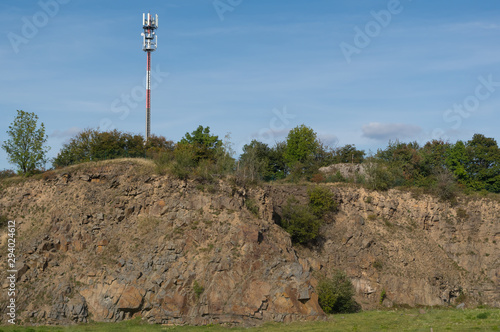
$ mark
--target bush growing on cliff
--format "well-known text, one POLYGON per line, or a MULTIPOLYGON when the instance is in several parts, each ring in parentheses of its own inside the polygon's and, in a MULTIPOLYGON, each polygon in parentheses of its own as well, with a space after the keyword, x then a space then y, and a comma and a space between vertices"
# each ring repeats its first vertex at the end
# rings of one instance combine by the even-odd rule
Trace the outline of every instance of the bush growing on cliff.
POLYGON ((7 227, 8 221, 9 219, 5 216, 4 215, 0 215, 0 229, 2 229, 6 227, 7 227))
POLYGON ((301 205, 294 197, 290 197, 283 209, 282 227, 290 234, 293 243, 305 244, 317 238, 319 234, 319 232, 322 222, 311 210, 308 205, 301 205))
POLYGON ((309 201, 309 205, 311 212, 315 215, 320 218, 324 216, 328 212, 334 212, 337 208, 337 203, 334 199, 334 195, 327 187, 319 186, 312 187, 308 191, 309 201))
POLYGON ((295 197, 290 197, 283 209, 282 227, 290 234, 293 243, 306 244, 318 238, 320 229, 324 222, 323 218, 326 213, 336 211, 337 207, 337 203, 334 199, 333 193, 328 188, 321 186, 316 186, 308 190, 308 195, 309 201, 307 205, 301 205, 295 197))
POLYGON ((330 279, 324 276, 320 278, 317 288, 318 300, 320 306, 326 314, 341 313, 352 313, 360 311, 360 306, 354 299, 355 291, 351 281, 343 271, 334 271, 333 275, 330 279))

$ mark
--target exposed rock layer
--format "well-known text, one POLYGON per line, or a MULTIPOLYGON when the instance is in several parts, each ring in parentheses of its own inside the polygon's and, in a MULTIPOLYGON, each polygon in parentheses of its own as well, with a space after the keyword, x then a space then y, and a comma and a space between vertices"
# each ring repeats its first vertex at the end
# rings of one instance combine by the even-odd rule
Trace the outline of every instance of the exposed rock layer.
MULTIPOLYGON (((327 273, 337 268, 347 271, 357 290, 357 299, 365 309, 378 305, 382 289, 388 294, 384 304, 435 305, 455 304, 457 297, 500 307, 500 249, 499 204, 488 200, 462 201, 454 208, 429 196, 414 198, 411 194, 394 190, 384 193, 371 192, 359 188, 331 186, 341 211, 328 217, 328 222, 322 229, 322 238, 314 248, 297 248, 292 246, 289 235, 278 226, 282 208, 288 196, 293 195, 305 203, 307 188, 300 186, 274 186, 246 189, 224 182, 213 184, 180 181, 164 176, 148 175, 140 165, 122 162, 104 166, 71 170, 5 188, 0 199, 0 214, 17 219, 18 313, 26 321, 56 323, 95 321, 114 321, 140 315, 152 323, 198 324, 219 323, 257 323, 263 321, 286 321, 298 319, 315 319, 324 315, 317 302, 315 271, 327 273), (246 207, 251 200, 259 209, 254 215, 246 207)), ((6 262, 5 230, 1 230, 1 263, 6 262)), ((0 294, 1 307, 5 309, 6 291, 0 294)))

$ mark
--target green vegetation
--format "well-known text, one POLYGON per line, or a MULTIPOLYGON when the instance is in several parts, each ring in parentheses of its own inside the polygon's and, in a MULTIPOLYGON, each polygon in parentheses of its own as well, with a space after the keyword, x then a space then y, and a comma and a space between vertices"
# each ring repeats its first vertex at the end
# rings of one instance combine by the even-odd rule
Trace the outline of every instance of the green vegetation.
POLYGON ((307 205, 301 205, 295 197, 289 197, 286 204, 283 209, 283 217, 280 225, 291 235, 292 243, 306 244, 318 238, 320 232, 320 228, 324 222, 324 218, 327 213, 336 211, 337 207, 337 203, 334 199, 333 194, 328 188, 321 186, 316 186, 308 190, 309 201, 307 205))
POLYGON ((292 243, 306 244, 316 239, 319 235, 319 231, 323 221, 313 214, 308 205, 301 205, 294 197, 290 197, 283 209, 283 216, 281 226, 291 235, 292 243))
POLYGON ((254 216, 258 218, 259 216, 259 208, 257 204, 254 199, 248 198, 245 201, 245 205, 249 212, 251 212, 254 216))
POLYGON ((371 179, 369 184, 372 189, 384 190, 398 185, 427 188, 431 192, 443 199, 450 200, 454 198, 457 191, 460 187, 468 191, 484 191, 500 193, 500 150, 495 140, 476 133, 468 142, 458 141, 454 144, 436 140, 426 143, 422 148, 417 142, 403 143, 398 141, 390 142, 386 149, 378 151, 376 155, 368 160, 373 164, 369 172, 371 179))
POLYGON ((226 331, 239 332, 262 332, 293 331, 302 332, 325 331, 339 332, 348 331, 368 332, 377 331, 430 331, 431 327, 435 331, 500 331, 500 309, 469 309, 465 310, 430 308, 426 308, 424 314, 418 309, 398 309, 370 311, 348 314, 339 314, 331 315, 327 321, 305 322, 297 322, 288 324, 278 323, 266 323, 259 327, 250 328, 246 327, 226 327, 218 325, 198 326, 173 326, 151 325, 138 318, 117 323, 93 323, 62 327, 63 326, 0 326, 0 332, 29 331, 37 332, 60 331, 70 332, 97 331, 129 331, 134 332, 157 331, 202 332, 222 332, 226 331))
POLYGON ((0 171, 0 180, 16 176, 16 173, 12 170, 6 170, 8 169, 0 171))
MULTIPOLYGON (((456 195, 478 193, 484 196, 488 193, 500 193, 500 149, 496 141, 481 134, 474 134, 471 140, 451 143, 433 139, 422 146, 415 142, 390 141, 385 149, 379 149, 373 156, 365 157, 365 152, 350 144, 335 148, 329 147, 322 143, 313 129, 303 124, 290 130, 285 141, 277 142, 273 146, 254 140, 244 146, 241 156, 236 160, 228 136, 224 141, 210 132, 210 127, 198 126, 196 130, 189 132, 177 143, 168 140, 161 136, 153 136, 145 143, 143 136, 116 131, 103 132, 93 129, 86 129, 71 139, 61 150, 53 161, 53 166, 57 168, 85 162, 127 157, 152 159, 156 165, 156 172, 160 174, 170 174, 180 179, 194 179, 211 182, 223 177, 228 177, 236 184, 244 186, 262 181, 273 181, 290 182, 309 181, 314 183, 331 182, 349 182, 374 190, 386 190, 396 187, 416 188, 424 193, 433 194, 443 200, 456 204, 456 195), (349 176, 339 172, 327 175, 320 172, 318 168, 338 163, 363 164, 362 170, 349 176)), ((43 124, 36 130, 37 115, 18 110, 18 115, 8 134, 12 137, 1 146, 7 151, 12 162, 18 164, 20 171, 27 175, 35 173, 45 160, 46 148, 42 147, 46 139, 43 124), (32 146, 19 153, 20 141, 28 141, 32 146)), ((0 179, 12 176, 12 171, 5 170, 0 173, 0 179)))
POLYGON ((286 141, 286 147, 284 151, 284 158, 291 167, 293 167, 298 164, 304 165, 308 164, 312 161, 319 147, 319 142, 317 138, 317 134, 310 128, 302 124, 299 126, 292 129, 288 134, 286 141))
POLYGON ((195 295, 197 299, 199 299, 201 295, 204 291, 204 287, 202 286, 195 280, 193 284, 193 290, 195 295))
POLYGON ((0 215, 0 229, 2 229, 6 227, 7 227, 9 219, 5 216, 1 214, 0 215))
POLYGON ((327 212, 333 212, 337 210, 338 205, 334 198, 333 193, 326 187, 320 186, 316 186, 308 189, 308 193, 309 201, 309 207, 312 213, 319 218, 323 217, 327 212))
POLYGON ((13 164, 17 165, 19 171, 23 176, 32 175, 37 169, 42 167, 46 161, 46 154, 50 148, 44 146, 47 139, 45 132, 45 127, 42 122, 38 129, 38 117, 35 113, 31 113, 18 110, 17 115, 13 122, 9 127, 7 133, 10 138, 2 143, 2 147, 6 152, 8 156, 8 161, 13 164))
POLYGON ((385 288, 384 290, 383 288, 380 295, 379 304, 382 304, 384 300, 385 300, 387 296, 385 288))
POLYGON ((147 157, 159 159, 163 156, 173 152, 173 142, 167 140, 163 137, 151 136, 146 145, 142 136, 119 132, 115 130, 107 132, 103 132, 93 129, 86 129, 81 132, 70 140, 70 142, 65 144, 53 162, 54 167, 62 167, 85 162, 129 157, 134 158, 140 157, 142 158, 147 157))
POLYGON ((285 144, 283 143, 278 143, 271 149, 267 144, 253 140, 250 144, 246 144, 243 148, 243 152, 239 159, 238 176, 244 179, 248 179, 251 183, 260 180, 269 181, 286 178, 287 168, 283 156, 285 144))
POLYGON ((380 259, 376 259, 372 264, 373 267, 379 271, 381 271, 383 267, 383 263, 380 259))
POLYGON ((359 304, 355 302, 354 298, 355 292, 354 288, 350 280, 344 272, 340 271, 334 271, 333 276, 329 278, 323 276, 319 278, 318 285, 316 289, 318 293, 318 300, 319 304, 325 313, 329 314, 338 313, 351 313, 360 311, 361 308, 359 304))

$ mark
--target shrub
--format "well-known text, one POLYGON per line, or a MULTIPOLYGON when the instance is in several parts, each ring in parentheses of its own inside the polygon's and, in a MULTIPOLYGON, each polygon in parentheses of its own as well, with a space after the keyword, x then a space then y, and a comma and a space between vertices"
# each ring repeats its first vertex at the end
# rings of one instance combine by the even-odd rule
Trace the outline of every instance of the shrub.
POLYGON ((388 165, 378 162, 371 162, 367 164, 367 172, 368 178, 366 182, 369 189, 376 190, 384 191, 389 189, 401 183, 398 181, 401 176, 398 175, 394 169, 389 169, 388 165))
POLYGON ((385 300, 387 296, 386 291, 385 289, 382 289, 380 296, 379 303, 382 304, 384 300, 385 300))
POLYGON ((318 173, 314 174, 311 178, 311 182, 318 183, 326 182, 324 181, 326 180, 323 174, 321 173, 318 173))
POLYGON ((245 205, 246 207, 255 217, 259 217, 259 206, 258 208, 256 201, 252 199, 247 199, 245 201, 245 205))
POLYGON ((484 313, 479 313, 476 317, 479 319, 487 319, 489 317, 490 313, 486 312, 482 312, 484 313))
POLYGON ((459 292, 459 296, 455 299, 455 303, 462 303, 466 302, 467 298, 467 296, 463 290, 464 289, 460 289, 459 292))
POLYGON ((171 152, 160 152, 156 154, 155 154, 153 158, 153 160, 155 164, 155 170, 157 174, 164 175, 167 173, 169 167, 172 163, 173 159, 173 153, 171 152))
POLYGON ((456 198, 458 189, 455 178, 450 171, 444 169, 436 174, 437 183, 435 185, 434 191, 438 198, 444 201, 452 201, 456 198))
POLYGON ((193 286, 193 290, 197 299, 199 299, 199 298, 204 291, 204 287, 202 286, 195 280, 193 286))
POLYGON ((383 266, 383 264, 381 260, 380 259, 376 259, 378 260, 375 260, 372 264, 373 267, 379 271, 382 270, 383 266))
POLYGON ((321 186, 317 186, 308 190, 309 201, 309 205, 311 212, 315 215, 320 218, 326 213, 329 212, 336 211, 337 207, 337 203, 334 199, 334 195, 328 188, 321 186))
POLYGON ((51 170, 44 172, 42 175, 42 179, 46 181, 48 181, 56 179, 56 175, 54 171, 52 170, 51 170))
POLYGON ((174 152, 174 162, 171 169, 173 175, 182 180, 187 179, 191 173, 196 164, 195 155, 194 151, 185 146, 178 146, 174 152))
POLYGON ((457 215, 457 218, 463 221, 464 219, 468 218, 468 214, 466 210, 462 208, 458 208, 456 211, 457 215))
POLYGON ((291 235, 293 243, 305 244, 317 238, 319 234, 319 230, 322 224, 322 222, 310 209, 308 205, 300 205, 298 201, 292 197, 288 199, 288 200, 283 210, 282 227, 291 235))
POLYGON ((318 298, 319 303, 324 312, 328 314, 339 313, 350 313, 360 311, 360 305, 353 299, 355 292, 352 283, 345 273, 341 271, 334 271, 332 278, 328 278, 324 277, 320 278, 317 288, 318 298))
POLYGON ((347 179, 343 176, 342 175, 340 171, 337 171, 335 174, 331 175, 328 176, 327 181, 328 182, 336 183, 337 182, 347 182, 347 179))
POLYGON ((5 170, 0 171, 0 180, 3 179, 16 176, 16 173, 12 170, 5 169, 5 170))
POLYGON ((7 227, 8 221, 9 219, 5 216, 4 215, 0 215, 0 229, 2 229, 6 227, 7 227))
POLYGON ((206 159, 201 159, 198 163, 197 167, 195 168, 194 173, 197 177, 197 179, 211 183, 215 181, 215 177, 217 173, 216 166, 212 160, 206 159))

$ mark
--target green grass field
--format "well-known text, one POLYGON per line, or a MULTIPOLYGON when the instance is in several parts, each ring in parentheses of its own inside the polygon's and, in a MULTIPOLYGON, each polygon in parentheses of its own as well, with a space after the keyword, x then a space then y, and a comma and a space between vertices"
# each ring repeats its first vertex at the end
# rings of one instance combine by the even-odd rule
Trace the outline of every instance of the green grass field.
POLYGON ((79 325, 68 327, 36 327, 0 326, 0 332, 27 331, 134 331, 169 331, 192 332, 245 331, 249 332, 274 331, 295 331, 299 332, 318 331, 432 331, 461 331, 500 331, 500 309, 476 309, 462 310, 440 309, 401 309, 403 310, 370 311, 354 314, 331 315, 327 321, 313 322, 300 322, 289 324, 267 323, 259 327, 251 328, 231 328, 220 326, 208 326, 196 327, 184 326, 180 327, 143 324, 139 319, 118 323, 98 323, 79 325))

